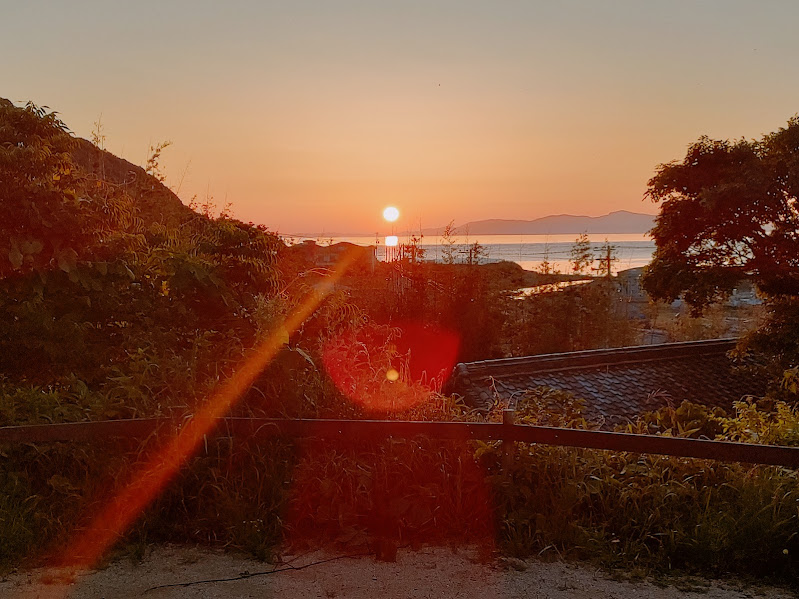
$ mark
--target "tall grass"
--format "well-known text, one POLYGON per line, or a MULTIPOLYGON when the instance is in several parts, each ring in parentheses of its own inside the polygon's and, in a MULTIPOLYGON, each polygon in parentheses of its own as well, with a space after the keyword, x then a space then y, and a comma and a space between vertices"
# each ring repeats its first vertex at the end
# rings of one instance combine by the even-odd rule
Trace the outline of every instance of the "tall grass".
MULTIPOLYGON (((381 442, 270 439, 262 440, 221 437, 207 441, 120 543, 198 542, 244 550, 268 560, 288 545, 401 545, 425 543, 478 543, 520 556, 549 554, 596 560, 608 566, 776 576, 791 581, 799 572, 799 483, 796 472, 786 468, 749 466, 683 458, 517 444, 509 462, 500 443, 389 439, 381 442)), ((5 567, 39 560, 68 541, 71 534, 158 444, 158 438, 139 446, 63 444, 4 446, 0 470, 0 561, 5 567)), ((678 435, 675 423, 682 422, 682 434, 697 435, 697 414, 716 422, 720 437, 741 439, 744 433, 777 443, 794 435, 797 411, 784 404, 766 405, 739 404, 737 415, 729 418, 694 405, 666 409, 635 424, 639 429, 678 435)), ((521 401, 518 417, 524 422, 585 427, 578 402, 562 394, 539 389, 521 401)), ((445 397, 428 410, 417 408, 418 417, 447 419, 476 419, 445 397)))

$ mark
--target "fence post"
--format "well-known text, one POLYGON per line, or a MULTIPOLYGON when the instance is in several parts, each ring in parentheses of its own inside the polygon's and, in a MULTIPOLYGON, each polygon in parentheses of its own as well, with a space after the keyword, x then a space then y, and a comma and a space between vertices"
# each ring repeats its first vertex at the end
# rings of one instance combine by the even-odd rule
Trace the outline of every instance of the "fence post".
POLYGON ((515 410, 511 408, 503 409, 502 416, 502 422, 504 427, 508 427, 505 431, 504 438, 502 444, 502 459, 503 469, 508 472, 514 461, 515 445, 514 441, 509 439, 511 427, 513 427, 515 423, 515 410))

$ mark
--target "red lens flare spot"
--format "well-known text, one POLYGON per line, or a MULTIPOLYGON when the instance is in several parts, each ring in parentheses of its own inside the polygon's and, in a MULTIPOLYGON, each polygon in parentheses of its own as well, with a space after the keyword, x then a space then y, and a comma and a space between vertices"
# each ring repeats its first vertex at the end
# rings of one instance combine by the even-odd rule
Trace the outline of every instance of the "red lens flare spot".
POLYGON ((403 333, 395 342, 398 351, 403 354, 407 354, 409 371, 411 380, 427 385, 434 391, 440 391, 443 385, 456 363, 459 347, 459 335, 435 325, 426 325, 415 322, 407 322, 399 325, 403 333))
POLYGON ((432 391, 439 391, 454 366, 458 350, 458 336, 441 328, 412 323, 408 323, 397 327, 381 326, 369 326, 329 339, 323 350, 323 362, 326 370, 340 392, 369 412, 378 413, 394 413, 408 410, 427 401, 432 391))

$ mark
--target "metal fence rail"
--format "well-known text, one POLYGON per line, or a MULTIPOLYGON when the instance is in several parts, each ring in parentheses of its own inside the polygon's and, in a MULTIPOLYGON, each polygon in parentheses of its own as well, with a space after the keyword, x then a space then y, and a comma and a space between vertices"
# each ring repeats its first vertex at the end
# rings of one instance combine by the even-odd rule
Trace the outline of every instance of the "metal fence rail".
MULTIPOLYGON (((414 438, 419 436, 438 440, 496 440, 674 456, 799 468, 799 447, 789 447, 587 430, 514 424, 512 414, 506 414, 505 423, 443 422, 376 420, 331 420, 244 418, 229 417, 219 420, 215 435, 265 438, 279 436, 303 438, 354 439, 414 438)), ((159 431, 169 433, 178 430, 186 420, 154 418, 125 420, 0 427, 0 443, 82 442, 90 442, 105 438, 142 438, 159 431)))

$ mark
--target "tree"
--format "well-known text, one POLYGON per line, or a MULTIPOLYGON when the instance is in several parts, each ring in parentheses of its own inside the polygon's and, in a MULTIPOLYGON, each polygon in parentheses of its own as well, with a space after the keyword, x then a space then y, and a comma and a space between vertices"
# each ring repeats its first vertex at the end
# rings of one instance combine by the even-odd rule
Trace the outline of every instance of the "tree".
POLYGON ((407 242, 400 245, 400 261, 412 265, 417 265, 423 262, 426 249, 422 246, 423 236, 420 232, 419 236, 411 235, 407 242))
POLYGON ((682 295, 697 312, 730 292, 742 277, 750 278, 758 287, 766 302, 769 316, 761 330, 753 335, 745 347, 770 356, 774 374, 797 363, 799 354, 799 117, 793 117, 785 127, 758 140, 720 141, 703 137, 690 146, 683 161, 660 165, 648 185, 647 196, 662 206, 651 233, 656 243, 655 255, 644 276, 644 288, 656 299, 673 300, 682 295))
POLYGON ((552 264, 549 259, 550 257, 550 251, 549 244, 547 241, 544 246, 542 260, 540 264, 539 263, 538 273, 545 275, 553 274, 553 269, 552 264))
POLYGON ((647 197, 662 204, 652 232, 657 250, 643 282, 647 291, 656 298, 672 300, 683 294, 688 302, 700 309, 731 290, 741 277, 750 276, 762 291, 772 297, 799 295, 799 155, 799 116, 788 121, 788 126, 757 141, 718 141, 703 137, 690 146, 684 161, 660 165, 648 185, 647 197))
POLYGON ((456 260, 457 249, 455 235, 454 220, 451 220, 445 227, 441 234, 442 254, 442 262, 449 265, 454 264, 456 260))
POLYGON ((533 294, 523 300, 514 300, 511 307, 515 312, 514 318, 506 318, 503 336, 512 354, 517 356, 547 353, 563 352, 630 345, 636 343, 636 332, 633 324, 618 308, 617 295, 612 284, 604 280, 598 280, 591 283, 553 291, 533 294))
POLYGON ((466 264, 471 265, 479 265, 483 259, 487 258, 487 252, 485 247, 477 241, 475 241, 467 245, 466 253, 467 255, 466 264))
POLYGON ((587 272, 594 260, 588 236, 586 232, 582 232, 577 238, 570 251, 570 262, 573 274, 583 274, 587 272))

